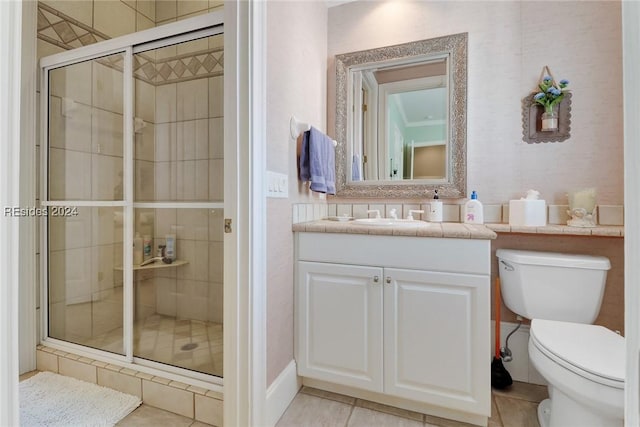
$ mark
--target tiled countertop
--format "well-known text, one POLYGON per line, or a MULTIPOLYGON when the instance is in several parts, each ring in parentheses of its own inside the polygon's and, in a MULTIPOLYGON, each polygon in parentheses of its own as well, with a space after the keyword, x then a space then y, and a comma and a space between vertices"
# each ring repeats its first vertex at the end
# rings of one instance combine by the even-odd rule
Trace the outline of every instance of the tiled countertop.
POLYGON ((484 240, 493 239, 497 237, 496 233, 483 225, 476 225, 457 223, 431 223, 427 222, 414 226, 390 227, 376 226, 357 224, 352 221, 345 222, 326 220, 317 220, 315 221, 299 223, 293 225, 293 232, 300 232, 340 233, 353 234, 386 235, 449 238, 482 239, 484 240))
POLYGON ((293 232, 313 232, 359 234, 428 237, 480 239, 493 239, 497 237, 496 233, 513 233, 551 235, 580 236, 615 237, 624 237, 624 226, 600 226, 589 228, 570 227, 566 225, 550 225, 539 227, 512 226, 502 223, 475 225, 451 222, 435 223, 426 222, 416 226, 406 227, 386 227, 357 224, 352 221, 345 222, 326 220, 318 220, 314 221, 298 223, 293 225, 293 232))
POLYGON ((538 227, 512 226, 508 224, 501 223, 499 224, 485 224, 486 227, 498 233, 514 233, 537 234, 562 235, 585 236, 614 237, 624 237, 624 226, 598 226, 591 228, 586 228, 572 227, 565 225, 550 225, 538 227))

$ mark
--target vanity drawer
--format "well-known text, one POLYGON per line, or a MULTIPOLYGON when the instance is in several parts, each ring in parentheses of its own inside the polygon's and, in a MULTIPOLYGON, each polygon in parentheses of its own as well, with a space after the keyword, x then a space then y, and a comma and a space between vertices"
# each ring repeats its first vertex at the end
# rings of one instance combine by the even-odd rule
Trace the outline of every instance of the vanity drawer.
POLYGON ((329 233, 297 232, 297 260, 375 266, 383 265, 387 267, 431 270, 435 271, 490 275, 490 240, 417 237, 329 233))

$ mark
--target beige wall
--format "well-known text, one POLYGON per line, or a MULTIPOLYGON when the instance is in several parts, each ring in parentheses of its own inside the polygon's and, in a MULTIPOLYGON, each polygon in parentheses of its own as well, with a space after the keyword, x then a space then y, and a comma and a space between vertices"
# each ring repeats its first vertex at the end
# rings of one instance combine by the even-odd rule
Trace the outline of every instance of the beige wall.
POLYGON ((559 1, 555 2, 481 1, 458 2, 418 1, 394 2, 367 1, 349 3, 329 9, 328 54, 328 131, 334 134, 335 76, 333 55, 468 31, 468 119, 467 130, 468 152, 468 188, 476 190, 484 203, 501 203, 521 195, 531 188, 537 189, 547 201, 556 204, 566 204, 566 191, 586 186, 597 187, 599 204, 623 204, 622 90, 621 17, 620 3, 615 1, 593 2, 559 1), (557 79, 568 78, 573 92, 572 106, 571 139, 562 143, 525 144, 522 139, 521 99, 535 89, 543 65, 548 65, 557 79))
MULTIPOLYGON (((599 204, 623 204, 622 61, 620 1, 591 2, 435 2, 354 2, 330 9, 328 39, 328 128, 331 135, 334 129, 335 81, 333 55, 463 32, 469 32, 468 63, 467 183, 469 191, 475 189, 485 204, 506 202, 519 197, 530 188, 538 189, 549 204, 567 204, 566 191, 588 186, 597 187, 599 204), (534 89, 543 65, 548 65, 557 79, 567 78, 572 92, 571 138, 563 143, 526 144, 522 140, 521 99, 534 89)), ((624 239, 500 234, 492 246, 494 250, 501 247, 595 254, 610 257, 612 264, 602 308, 597 323, 615 330, 622 330, 624 320, 624 239)), ((506 320, 515 316, 503 307, 506 320)), ((497 275, 497 264, 493 258, 493 276, 497 275)), ((342 203, 342 199, 332 199, 332 203, 342 203)))
POLYGON ((267 145, 267 169, 289 175, 289 199, 268 199, 267 210, 267 384, 271 384, 293 358, 293 264, 292 203, 305 202, 325 203, 317 195, 309 193, 297 180, 296 146, 289 133, 289 120, 292 115, 324 131, 326 119, 326 70, 327 10, 324 1, 268 1, 267 6, 267 145))

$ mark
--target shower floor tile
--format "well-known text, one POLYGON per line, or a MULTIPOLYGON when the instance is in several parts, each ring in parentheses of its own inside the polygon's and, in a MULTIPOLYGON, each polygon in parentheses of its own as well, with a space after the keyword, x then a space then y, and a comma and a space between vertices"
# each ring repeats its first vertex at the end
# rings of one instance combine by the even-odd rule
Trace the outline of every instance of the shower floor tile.
POLYGON ((223 331, 222 324, 202 321, 177 318, 156 314, 134 323, 134 356, 154 361, 222 377, 223 370, 222 359, 222 337, 223 331))
MULTIPOLYGON (((223 324, 185 319, 178 319, 164 315, 154 314, 145 318, 134 322, 134 356, 145 359, 221 377, 223 373, 223 324)), ((68 340, 83 345, 115 353, 122 354, 122 341, 123 331, 121 327, 103 334, 95 336, 89 339, 67 336, 59 339, 68 340)))

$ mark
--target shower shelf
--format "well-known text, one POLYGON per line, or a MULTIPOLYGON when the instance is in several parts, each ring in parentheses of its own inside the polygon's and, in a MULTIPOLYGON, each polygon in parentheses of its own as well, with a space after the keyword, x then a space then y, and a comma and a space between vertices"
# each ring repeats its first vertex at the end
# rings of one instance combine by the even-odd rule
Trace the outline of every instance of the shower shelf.
MULTIPOLYGON (((149 264, 144 266, 134 265, 133 268, 134 271, 143 270, 157 269, 166 268, 173 268, 182 266, 187 264, 190 262, 183 260, 176 260, 170 264, 166 264, 161 262, 157 262, 152 264, 149 264)), ((124 269, 120 266, 114 269, 120 271, 124 269)))

